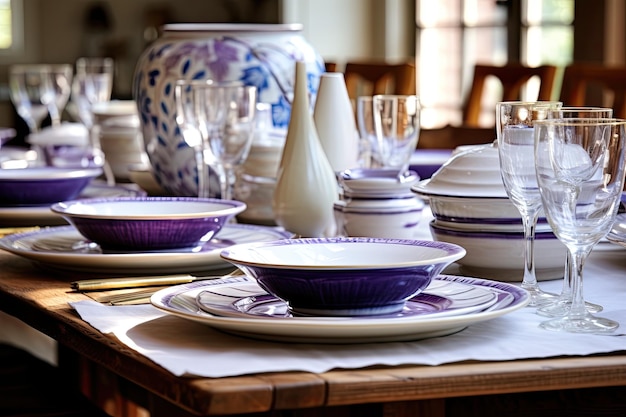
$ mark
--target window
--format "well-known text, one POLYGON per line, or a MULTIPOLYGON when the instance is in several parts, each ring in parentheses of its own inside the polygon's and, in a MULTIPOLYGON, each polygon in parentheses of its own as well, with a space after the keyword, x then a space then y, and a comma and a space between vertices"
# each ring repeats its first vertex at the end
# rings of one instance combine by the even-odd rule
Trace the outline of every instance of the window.
POLYGON ((22 0, 0 0, 0 54, 12 53, 21 50, 23 37, 22 32, 23 25, 22 18, 22 0))
MULTIPOLYGON (((418 89, 422 105, 422 126, 426 128, 438 127, 447 124, 461 124, 463 101, 471 84, 474 64, 478 62, 499 65, 512 61, 517 61, 533 66, 548 64, 563 66, 572 61, 573 49, 573 32, 574 0, 416 0, 416 30, 418 89)), ((487 91, 481 123, 487 126, 493 125, 495 103, 499 94, 499 83, 494 80, 486 86, 487 91)), ((536 95, 537 85, 530 84, 527 95, 536 95)))

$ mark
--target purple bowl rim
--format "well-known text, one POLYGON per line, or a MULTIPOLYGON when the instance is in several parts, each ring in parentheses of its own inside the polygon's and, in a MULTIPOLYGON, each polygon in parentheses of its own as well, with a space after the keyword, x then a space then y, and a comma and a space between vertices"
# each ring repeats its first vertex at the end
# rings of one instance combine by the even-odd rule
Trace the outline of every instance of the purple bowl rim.
POLYGON ((489 199, 498 200, 509 200, 509 198, 506 194, 500 195, 472 195, 450 194, 446 194, 434 192, 427 192, 422 189, 419 189, 418 184, 411 187, 411 191, 419 195, 430 197, 442 197, 446 198, 469 199, 476 199, 485 200, 489 199))
MULTIPOLYGON (((504 239, 519 238, 523 239, 524 234, 523 230, 516 231, 504 230, 469 230, 448 228, 436 223, 434 219, 429 224, 430 229, 442 234, 470 238, 485 238, 504 239)), ((552 230, 545 230, 543 231, 536 231, 535 239, 539 240, 546 239, 558 239, 552 230)))
POLYGON ((448 242, 427 240, 364 237, 332 237, 328 238, 307 238, 281 239, 268 242, 256 242, 234 245, 221 251, 220 256, 223 259, 236 265, 282 269, 334 270, 335 271, 360 269, 367 270, 394 269, 410 268, 414 267, 434 264, 451 263, 465 256, 466 250, 462 246, 448 242), (233 252, 253 248, 264 247, 287 246, 306 244, 332 244, 335 243, 364 243, 387 244, 426 247, 443 250, 446 254, 432 259, 407 261, 399 264, 386 264, 344 265, 337 266, 327 265, 308 265, 272 264, 242 260, 233 256, 233 252))
POLYGON ((11 169, 6 169, 0 170, 0 183, 21 182, 44 181, 44 182, 64 180, 80 180, 88 178, 94 178, 102 174, 103 172, 102 168, 97 167, 89 168, 74 168, 52 167, 45 167, 40 167, 21 168, 11 169), (45 177, 21 177, 17 178, 13 177, 5 177, 1 174, 7 174, 12 171, 16 172, 18 171, 23 173, 27 171, 35 173, 35 172, 39 173, 44 172, 49 174, 45 177), (58 174, 66 174, 64 175, 56 175, 58 174), (77 173, 73 175, 68 174, 77 173))
POLYGON ((131 221, 154 220, 187 220, 195 218, 213 217, 216 216, 222 217, 235 215, 244 211, 247 207, 246 203, 236 200, 225 200, 214 198, 180 197, 158 196, 123 196, 119 197, 100 197, 69 200, 55 203, 50 206, 50 210, 67 218, 77 218, 97 220, 127 220, 131 221), (78 204, 94 204, 124 202, 151 202, 149 201, 164 202, 184 202, 207 203, 215 203, 224 204, 230 207, 217 211, 208 211, 196 213, 187 213, 183 216, 163 215, 143 215, 139 216, 129 215, 101 215, 67 212, 70 206, 78 204))

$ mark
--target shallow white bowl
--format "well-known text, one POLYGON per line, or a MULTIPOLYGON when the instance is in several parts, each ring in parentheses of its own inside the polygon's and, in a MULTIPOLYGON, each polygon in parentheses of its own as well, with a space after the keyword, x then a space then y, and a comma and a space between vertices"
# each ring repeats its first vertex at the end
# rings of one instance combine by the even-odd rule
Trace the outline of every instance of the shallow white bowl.
POLYGON ((5 169, 0 169, 0 205, 27 205, 32 206, 47 205, 67 199, 75 198, 91 181, 103 172, 100 168, 79 169, 75 168, 35 167, 30 168, 5 169))
POLYGON ((125 198, 99 198, 68 201, 55 204, 50 207, 52 211, 62 216, 78 230, 82 235, 104 247, 144 251, 193 247, 214 237, 228 220, 246 208, 244 203, 233 200, 205 199, 178 197, 127 197, 125 198))
MULTIPOLYGON (((503 281, 521 282, 523 277, 524 261, 524 236, 522 230, 514 232, 467 230, 443 226, 433 220, 430 224, 430 230, 434 240, 456 244, 465 248, 467 252, 466 256, 456 262, 467 275, 503 281)), ((551 230, 536 233, 535 248, 535 261, 537 280, 546 280, 562 278, 564 274, 566 254, 566 248, 554 235, 551 230)))
POLYGON ((230 262, 258 281, 259 285, 272 294, 286 301, 294 313, 307 315, 326 315, 335 316, 389 314, 401 310, 406 300, 422 291, 443 268, 463 256, 466 250, 456 245, 440 242, 394 239, 356 238, 312 238, 308 239, 292 239, 263 243, 256 243, 232 246, 222 251, 221 257, 230 262))

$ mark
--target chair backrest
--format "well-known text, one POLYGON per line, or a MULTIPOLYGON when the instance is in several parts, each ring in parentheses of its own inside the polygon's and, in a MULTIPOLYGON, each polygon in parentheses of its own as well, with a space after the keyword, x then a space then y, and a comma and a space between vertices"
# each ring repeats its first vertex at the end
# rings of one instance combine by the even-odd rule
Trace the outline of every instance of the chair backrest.
POLYGON ((560 98, 564 105, 571 106, 579 106, 594 105, 612 107, 614 112, 614 117, 622 118, 626 118, 626 66, 606 66, 599 64, 572 64, 564 68, 563 79, 560 98), (596 88, 595 92, 598 97, 592 97, 594 92, 594 87, 596 88))
POLYGON ((502 66, 497 66, 478 64, 475 65, 472 85, 463 110, 463 124, 469 126, 479 126, 479 122, 481 111, 481 105, 486 81, 488 77, 495 77, 502 83, 502 96, 500 101, 510 101, 519 100, 522 88, 532 77, 538 77, 540 81, 537 100, 551 100, 557 71, 557 66, 545 65, 537 67, 530 67, 517 63, 512 63, 502 66))
POLYGON ((329 61, 325 61, 325 71, 328 72, 337 72, 338 70, 338 66, 336 62, 329 61))
POLYGON ((344 73, 347 88, 349 96, 354 99, 359 96, 365 95, 384 94, 400 94, 405 95, 412 94, 416 94, 416 75, 415 64, 412 62, 394 63, 376 62, 353 62, 346 62, 344 73))

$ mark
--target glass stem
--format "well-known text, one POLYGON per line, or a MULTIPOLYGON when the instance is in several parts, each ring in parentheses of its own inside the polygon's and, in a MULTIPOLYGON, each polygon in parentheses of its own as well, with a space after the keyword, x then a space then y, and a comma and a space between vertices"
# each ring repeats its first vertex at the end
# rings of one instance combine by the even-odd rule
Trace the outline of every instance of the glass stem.
POLYGON ((537 210, 528 210, 522 217, 524 229, 524 274, 522 284, 522 288, 529 290, 537 290, 538 286, 535 273, 534 254, 534 248, 535 232, 539 211, 537 210))
POLYGON ((562 289, 559 298, 564 301, 570 301, 572 292, 572 281, 575 274, 574 267, 574 262, 571 254, 568 249, 566 258, 564 276, 562 289))
POLYGON ((232 200, 232 193, 234 180, 233 176, 235 171, 229 168, 223 167, 222 172, 223 177, 222 186, 222 193, 221 198, 224 200, 232 200))
POLYGON ((198 185, 198 198, 206 198, 209 196, 207 184, 207 168, 204 161, 204 151, 201 146, 195 148, 196 167, 197 171, 198 185))
POLYGON ((573 263, 573 266, 570 270, 574 275, 571 280, 572 302, 568 317, 573 319, 582 318, 587 315, 587 310, 585 304, 583 293, 583 269, 585 261, 592 247, 583 247, 581 248, 577 248, 571 251, 571 255, 573 263))

